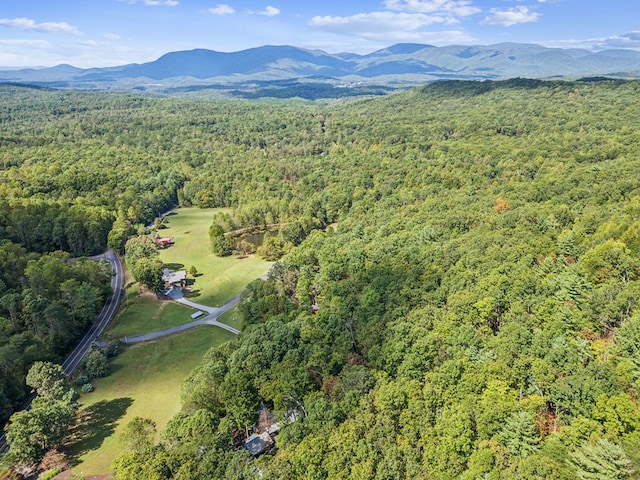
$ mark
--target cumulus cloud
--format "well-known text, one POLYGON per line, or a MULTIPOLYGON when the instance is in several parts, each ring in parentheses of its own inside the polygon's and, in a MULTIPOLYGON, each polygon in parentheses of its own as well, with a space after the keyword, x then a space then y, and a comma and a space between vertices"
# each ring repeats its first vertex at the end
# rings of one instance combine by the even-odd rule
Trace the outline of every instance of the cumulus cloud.
POLYGON ((385 5, 387 9, 401 11, 416 13, 435 14, 444 14, 459 17, 469 16, 480 12, 482 10, 472 5, 472 1, 464 0, 385 0, 385 5))
POLYGON ((425 26, 446 22, 444 17, 421 14, 398 13, 388 12, 374 12, 370 13, 362 13, 346 17, 328 16, 316 16, 311 19, 310 25, 315 28, 348 34, 380 34, 386 32, 398 31, 405 32, 414 31, 425 26))
POLYGON ((122 40, 122 38, 120 35, 113 33, 106 33, 102 35, 103 37, 104 38, 108 40, 115 41, 122 40))
POLYGON ((75 27, 65 22, 50 22, 38 23, 31 19, 22 17, 23 18, 5 19, 6 18, 0 19, 0 25, 22 30, 36 31, 50 33, 63 33, 75 35, 81 35, 81 32, 75 27))
POLYGON ((216 7, 208 9, 207 12, 214 15, 225 15, 234 14, 235 10, 230 6, 226 4, 217 4, 216 7))
POLYGON ((364 40, 380 45, 403 42, 424 43, 439 45, 470 42, 474 39, 463 31, 457 29, 428 31, 423 28, 438 24, 445 24, 450 20, 446 17, 420 14, 385 12, 373 12, 345 17, 318 16, 311 19, 310 24, 314 28, 340 34, 359 37, 364 40))
POLYGON ((582 39, 556 40, 539 41, 538 43, 547 47, 566 48, 582 48, 594 51, 599 51, 609 49, 629 49, 640 50, 640 31, 632 31, 621 34, 613 35, 606 37, 601 37, 582 39))
POLYGON ((117 0, 121 2, 125 2, 131 4, 135 4, 140 3, 147 6, 166 6, 173 7, 178 5, 180 3, 176 0, 117 0))
POLYGON ((450 29, 438 29, 438 27, 456 25, 460 24, 463 18, 480 13, 481 9, 474 6, 472 0, 384 0, 383 4, 385 8, 380 11, 361 13, 349 16, 316 16, 310 20, 309 25, 316 29, 353 37, 359 37, 370 42, 410 42, 435 44, 462 43, 473 41, 472 37, 460 28, 450 29))
POLYGON ((598 49, 625 48, 636 49, 640 49, 640 31, 631 31, 623 34, 610 36, 608 37, 593 39, 592 42, 593 46, 598 49))
POLYGON ((530 11, 528 7, 521 6, 505 10, 495 9, 491 9, 489 15, 480 23, 483 25, 488 25, 511 26, 518 24, 535 22, 539 19, 540 15, 539 13, 530 11))
POLYGON ((279 9, 275 7, 271 6, 267 6, 264 10, 258 11, 251 11, 253 10, 248 11, 249 14, 254 15, 266 16, 270 17, 279 15, 281 13, 279 9))

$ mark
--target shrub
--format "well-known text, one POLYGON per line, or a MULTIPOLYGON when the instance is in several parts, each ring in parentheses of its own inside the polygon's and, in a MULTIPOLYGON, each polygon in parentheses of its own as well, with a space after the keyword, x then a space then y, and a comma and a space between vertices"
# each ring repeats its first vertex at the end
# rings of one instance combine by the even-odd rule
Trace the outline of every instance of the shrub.
POLYGON ((92 392, 94 389, 93 385, 90 383, 85 383, 81 388, 82 392, 87 393, 92 392))
POLYGON ((97 348, 93 348, 85 357, 84 362, 84 372, 90 379, 95 378, 100 378, 109 375, 107 355, 101 350, 97 348))
POLYGON ((83 374, 81 375, 79 375, 76 379, 76 385, 81 386, 82 386, 88 382, 89 380, 88 376, 83 374))
POLYGON ((64 470, 58 468, 54 468, 52 469, 47 471, 40 475, 39 480, 51 480, 54 478, 64 470))
POLYGON ((110 340, 112 341, 107 342, 103 350, 107 357, 114 357, 118 355, 119 353, 119 342, 116 340, 110 340))

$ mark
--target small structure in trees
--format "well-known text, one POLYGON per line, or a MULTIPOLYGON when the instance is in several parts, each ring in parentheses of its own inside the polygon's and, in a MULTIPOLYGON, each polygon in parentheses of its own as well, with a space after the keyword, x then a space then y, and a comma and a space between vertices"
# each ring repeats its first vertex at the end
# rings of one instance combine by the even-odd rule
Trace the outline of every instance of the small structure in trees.
POLYGON ((268 407, 263 403, 261 403, 259 414, 259 418, 257 427, 254 433, 248 437, 243 446, 255 457, 273 450, 275 447, 275 442, 274 437, 279 433, 281 425, 276 419, 268 407))
POLYGON ((273 440, 268 432, 264 432, 259 434, 255 433, 250 436, 245 443, 244 446, 254 457, 256 457, 266 452, 273 444, 273 440))

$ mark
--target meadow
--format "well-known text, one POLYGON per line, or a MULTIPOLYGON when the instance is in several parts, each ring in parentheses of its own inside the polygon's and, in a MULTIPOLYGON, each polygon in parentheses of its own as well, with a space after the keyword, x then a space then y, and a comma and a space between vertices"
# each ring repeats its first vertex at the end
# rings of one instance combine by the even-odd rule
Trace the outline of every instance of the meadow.
POLYGON ((125 300, 117 317, 104 336, 109 339, 118 339, 128 336, 138 335, 152 331, 161 330, 192 321, 190 315, 195 311, 186 306, 167 300, 161 300, 149 293, 142 293, 138 285, 134 284, 127 289, 125 300))
MULTIPOLYGON (((84 476, 109 473, 112 460, 122 452, 118 434, 135 415, 153 419, 159 432, 171 417, 180 410, 180 393, 182 381, 201 360, 207 350, 235 338, 230 332, 210 326, 203 326, 185 333, 167 337, 157 341, 126 347, 110 364, 111 373, 108 377, 92 381, 96 391, 81 396, 80 421, 71 439, 67 451, 74 465, 73 474, 84 476)), ((221 305, 243 290, 246 284, 267 273, 270 263, 256 257, 239 258, 235 257, 218 258, 209 251, 208 230, 214 209, 181 208, 166 218, 160 234, 174 237, 175 244, 161 251, 161 259, 173 270, 195 266, 198 271, 188 296, 196 302, 214 306, 221 305)), ((120 312, 102 337, 110 340, 160 330, 191 321, 192 309, 141 290, 136 283, 128 287, 120 312)), ((236 307, 222 315, 219 320, 237 328, 242 327, 236 307)))
POLYGON ((242 290, 249 282, 267 273, 270 263, 256 256, 241 258, 235 256, 218 257, 211 252, 208 233, 214 213, 221 209, 180 208, 165 218, 164 223, 167 227, 158 231, 164 237, 174 237, 175 244, 161 251, 160 258, 172 270, 184 269, 188 271, 194 265, 198 271, 189 298, 196 302, 211 306, 221 306, 242 290))
POLYGON ((182 381, 201 360, 204 353, 212 347, 234 339, 234 335, 221 329, 205 326, 182 334, 165 338, 160 341, 131 346, 124 349, 110 364, 111 374, 107 377, 92 381, 96 391, 81 396, 81 419, 67 451, 72 460, 74 473, 83 476, 105 474, 111 470, 110 465, 113 459, 123 452, 118 434, 133 417, 138 416, 153 419, 159 432, 171 417, 180 410, 180 393, 182 381))

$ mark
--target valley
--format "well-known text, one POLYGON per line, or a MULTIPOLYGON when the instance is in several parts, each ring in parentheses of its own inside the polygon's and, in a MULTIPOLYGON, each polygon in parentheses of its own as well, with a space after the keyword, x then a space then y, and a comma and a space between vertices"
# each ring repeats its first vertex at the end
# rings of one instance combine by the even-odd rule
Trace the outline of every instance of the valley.
MULTIPOLYGON (((296 479, 492 478, 574 479, 614 472, 613 478, 634 478, 640 467, 639 379, 640 216, 638 82, 633 80, 548 81, 522 78, 500 81, 444 81, 381 96, 324 101, 155 98, 133 93, 0 86, 0 372, 0 411, 7 420, 25 396, 31 364, 59 360, 94 319, 110 280, 95 262, 67 262, 68 256, 92 255, 110 247, 121 255, 130 275, 119 316, 102 338, 107 341, 189 322, 195 310, 158 298, 172 279, 190 285, 189 299, 208 307, 221 306, 240 292, 240 303, 220 320, 242 331, 238 336, 211 325, 127 348, 109 360, 110 375, 89 380, 95 391, 82 393, 77 424, 45 445, 63 451, 75 475, 111 474, 117 480, 143 478, 176 479, 247 478, 296 479), (271 449, 256 457, 243 445, 251 433, 264 433, 266 408, 280 425, 271 449), (260 232, 259 240, 244 238, 238 232, 260 232), (184 274, 164 278, 162 268, 184 274), (159 216, 176 205, 180 207, 162 220, 159 216)), ((11 465, 37 465, 44 452, 15 447, 11 465)), ((7 438, 22 441, 20 415, 7 425, 7 438)))

